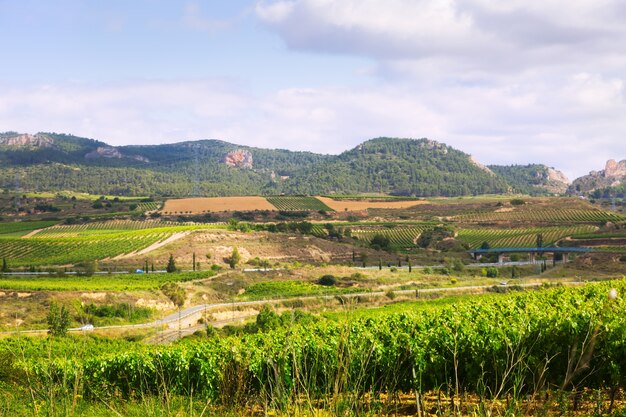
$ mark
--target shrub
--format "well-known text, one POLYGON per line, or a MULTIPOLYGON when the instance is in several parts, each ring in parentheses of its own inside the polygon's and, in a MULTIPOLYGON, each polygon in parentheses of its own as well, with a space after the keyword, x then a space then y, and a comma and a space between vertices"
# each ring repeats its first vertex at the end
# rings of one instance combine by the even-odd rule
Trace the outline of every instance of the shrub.
POLYGON ((516 206, 525 205, 525 201, 522 199, 516 198, 518 199, 512 199, 510 202, 511 205, 516 206))
POLYGON ((337 282, 337 279, 332 275, 324 275, 316 282, 320 285, 327 286, 335 286, 337 282))
POLYGON ((493 278, 497 278, 499 275, 499 270, 495 267, 488 267, 487 269, 486 267, 485 273, 486 277, 493 278))

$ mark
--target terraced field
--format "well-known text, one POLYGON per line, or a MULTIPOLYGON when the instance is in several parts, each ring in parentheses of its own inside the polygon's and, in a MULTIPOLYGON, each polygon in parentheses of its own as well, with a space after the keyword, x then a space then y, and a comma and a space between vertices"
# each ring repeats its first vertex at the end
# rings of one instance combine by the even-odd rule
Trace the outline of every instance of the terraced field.
POLYGON ((595 209, 570 209, 550 208, 546 209, 538 208, 524 208, 522 209, 516 209, 499 211, 472 213, 462 214, 454 217, 453 220, 467 222, 523 222, 546 223, 560 222, 573 223, 600 223, 610 221, 615 222, 625 220, 624 216, 618 214, 595 209))
POLYGON ((480 247, 483 242, 488 242, 491 247, 532 247, 536 246, 537 235, 541 234, 543 238, 543 242, 544 246, 552 245, 556 241, 565 237, 580 233, 588 233, 598 229, 594 226, 588 225, 580 225, 578 226, 567 226, 524 228, 496 229, 489 229, 485 228, 477 229, 462 229, 458 231, 457 238, 465 242, 473 249, 480 247))
POLYGON ((266 200, 279 210, 284 211, 332 211, 334 210, 315 197, 301 196, 276 196, 272 197, 268 197, 266 200))

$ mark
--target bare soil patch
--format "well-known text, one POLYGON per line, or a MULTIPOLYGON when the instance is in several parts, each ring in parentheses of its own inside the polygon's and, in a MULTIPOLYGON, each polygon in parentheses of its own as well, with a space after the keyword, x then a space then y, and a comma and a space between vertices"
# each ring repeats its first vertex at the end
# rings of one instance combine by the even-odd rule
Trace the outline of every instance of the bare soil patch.
POLYGON ((401 209, 411 207, 422 204, 428 204, 428 202, 420 200, 406 201, 375 201, 359 200, 361 201, 353 200, 335 200, 325 197, 316 197, 322 202, 334 210, 339 212, 346 211, 361 211, 369 209, 401 209))
POLYGON ((277 209, 272 205, 263 197, 250 196, 244 197, 225 197, 203 198, 171 199, 165 202, 162 212, 167 214, 178 213, 195 213, 241 211, 246 211, 263 210, 274 211, 277 209))

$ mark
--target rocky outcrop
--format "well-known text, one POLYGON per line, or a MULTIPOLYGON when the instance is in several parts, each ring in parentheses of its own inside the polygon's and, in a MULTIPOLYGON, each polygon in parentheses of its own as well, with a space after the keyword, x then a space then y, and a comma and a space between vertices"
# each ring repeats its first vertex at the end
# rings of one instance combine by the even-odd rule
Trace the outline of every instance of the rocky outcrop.
POLYGON ((85 158, 89 159, 106 158, 115 158, 120 159, 124 156, 116 148, 110 147, 98 147, 97 149, 86 154, 85 158))
POLYGON ((626 181, 626 160, 618 161, 611 159, 606 162, 605 169, 600 171, 592 171, 587 175, 576 179, 572 184, 570 188, 570 192, 579 194, 591 192, 596 190, 619 185, 626 181))
POLYGON ((22 134, 16 134, 3 134, 0 138, 0 145, 4 146, 20 148, 50 148, 54 147, 54 141, 50 138, 44 135, 36 134, 38 135, 22 134))
POLYGON ((551 193, 558 194, 562 194, 566 192, 569 186, 570 182, 569 180, 562 172, 548 166, 546 173, 547 173, 547 177, 542 187, 551 193))
POLYGON ((227 153, 224 157, 222 162, 229 166, 241 168, 250 169, 253 167, 253 159, 252 155, 249 151, 245 150, 235 150, 227 153))
POLYGON ((617 162, 611 159, 612 160, 607 161, 604 172, 603 174, 605 178, 620 178, 626 177, 626 160, 624 160, 617 162))
POLYGON ((119 150, 113 147, 98 147, 97 149, 86 154, 85 157, 87 159, 96 159, 100 158, 115 159, 128 158, 147 163, 149 162, 149 159, 139 155, 126 155, 122 154, 119 150))
POLYGON ((479 162, 474 156, 470 155, 469 158, 470 158, 470 162, 482 170, 492 175, 495 175, 495 173, 490 169, 486 166, 479 162))

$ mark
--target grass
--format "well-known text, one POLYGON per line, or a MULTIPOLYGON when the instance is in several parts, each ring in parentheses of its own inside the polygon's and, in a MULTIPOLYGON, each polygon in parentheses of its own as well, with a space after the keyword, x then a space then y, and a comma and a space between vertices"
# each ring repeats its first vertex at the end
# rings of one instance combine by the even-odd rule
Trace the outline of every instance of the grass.
POLYGON ((26 221, 18 222, 0 223, 0 235, 9 236, 22 236, 34 230, 47 228, 54 225, 58 223, 58 221, 54 220, 48 221, 26 221))

